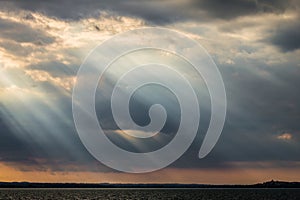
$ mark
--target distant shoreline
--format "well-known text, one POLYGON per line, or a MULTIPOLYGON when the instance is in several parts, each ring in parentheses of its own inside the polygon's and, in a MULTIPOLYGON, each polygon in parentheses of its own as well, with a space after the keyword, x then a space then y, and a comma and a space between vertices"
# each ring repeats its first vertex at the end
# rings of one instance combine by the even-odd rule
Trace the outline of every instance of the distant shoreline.
POLYGON ((259 188, 300 188, 300 182, 295 182, 273 181, 267 182, 248 185, 222 185, 200 184, 182 184, 176 183, 172 184, 168 183, 164 184, 163 183, 155 184, 125 184, 95 183, 45 183, 23 182, 0 182, 0 188, 71 188, 75 188, 73 189, 80 188, 97 188, 101 189, 110 188, 131 189, 129 188, 136 189, 144 189, 142 188, 149 189, 173 189, 180 188, 184 189, 211 188, 211 189, 216 188, 224 189, 229 188, 254 188, 252 189, 259 188))

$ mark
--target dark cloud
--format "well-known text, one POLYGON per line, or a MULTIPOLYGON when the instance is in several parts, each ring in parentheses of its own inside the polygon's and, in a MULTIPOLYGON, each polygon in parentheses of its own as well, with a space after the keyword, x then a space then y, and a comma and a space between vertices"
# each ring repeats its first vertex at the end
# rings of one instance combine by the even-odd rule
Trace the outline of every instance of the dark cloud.
MULTIPOLYGON (((198 152, 207 128, 209 114, 201 111, 201 119, 200 128, 197 138, 187 152, 170 166, 180 168, 232 168, 234 162, 269 162, 275 165, 279 162, 288 162, 299 161, 300 141, 299 129, 300 95, 296 92, 299 79, 300 71, 296 65, 292 65, 285 69, 282 65, 274 66, 268 66, 263 63, 251 61, 247 62, 236 60, 236 64, 232 66, 219 64, 227 90, 228 104, 228 111, 227 118, 221 138, 209 156, 202 160, 198 159, 198 152), (288 131, 293 136, 291 141, 280 140, 276 137, 288 131), (256 73, 257 72, 268 71, 272 78, 267 78, 256 73)), ((65 114, 61 117, 53 112, 53 108, 44 105, 40 107, 36 102, 34 107, 42 108, 48 121, 40 121, 32 116, 31 110, 24 107, 19 112, 27 116, 27 120, 22 122, 35 129, 29 131, 15 121, 13 116, 7 114, 6 109, 1 109, 1 137, 0 156, 3 162, 7 162, 19 167, 23 170, 38 170, 69 171, 76 170, 107 171, 108 169, 93 159, 87 152, 79 140, 72 122, 71 101, 69 97, 62 98, 59 90, 51 92, 61 98, 53 103, 57 106, 56 110, 60 110, 65 114), (43 135, 44 140, 37 139, 39 135, 43 135), (60 119, 67 119, 67 123, 60 119), (23 139, 20 135, 24 137, 29 139, 23 139)), ((113 130, 118 128, 112 122, 109 101, 99 90, 96 97, 97 107, 97 113, 100 113, 99 122, 107 129, 113 129, 107 131, 108 137, 115 143, 123 148, 134 152, 149 151, 162 146, 162 144, 156 144, 149 140, 137 141, 125 140, 113 130)), ((144 125, 149 122, 148 111, 150 104, 157 103, 164 104, 163 97, 158 95, 154 102, 139 102, 133 97, 132 102, 135 106, 131 107, 132 117, 138 123, 144 125)), ((173 137, 169 133, 175 131, 178 124, 178 120, 172 121, 173 113, 164 130, 166 138, 162 141, 164 145, 173 137)), ((166 104, 167 112, 172 105, 166 104)), ((112 85, 104 90, 106 91, 112 89, 112 85)), ((204 108, 209 106, 205 103, 204 108)), ((201 103, 203 107, 203 97, 201 103)))
POLYGON ((51 16, 66 19, 73 19, 71 20, 97 15, 105 10, 114 12, 118 15, 133 16, 142 18, 149 22, 157 24, 161 24, 185 20, 192 20, 203 21, 214 18, 223 19, 230 19, 241 16, 247 15, 251 15, 259 13, 281 13, 291 6, 290 1, 270 0, 230 0, 226 1, 218 0, 190 0, 186 1, 174 0, 165 0, 161 1, 157 0, 150 1, 140 0, 131 0, 127 1, 117 0, 106 1, 92 0, 65 0, 61 1, 57 0, 47 1, 29 0, 25 2, 16 0, 5 4, 8 7, 19 8, 27 10, 41 12, 51 16))
POLYGON ((2 4, 6 5, 6 9, 11 9, 13 10, 17 8, 22 9, 44 13, 45 14, 51 16, 69 20, 77 20, 83 18, 97 16, 105 11, 111 12, 117 15, 132 16, 144 18, 146 20, 159 23, 168 22, 175 20, 180 16, 176 15, 182 15, 177 12, 174 12, 174 4, 170 1, 158 1, 156 0, 151 2, 147 1, 129 0, 131 1, 113 0, 109 1, 87 0, 86 1, 80 0, 68 0, 58 1, 60 0, 44 1, 30 0, 26 2, 15 0, 17 1, 10 1, 10 3, 5 2, 2 4))
POLYGON ((274 30, 270 39, 267 39, 267 41, 274 45, 278 47, 283 51, 293 51, 299 49, 300 49, 300 25, 299 21, 295 22, 291 22, 287 24, 281 24, 274 30))
POLYGON ((33 52, 34 48, 30 46, 28 46, 25 48, 18 42, 11 40, 6 40, 4 41, 0 41, 0 46, 2 47, 8 52, 14 55, 21 56, 27 56, 33 52))
POLYGON ((32 43, 38 45, 48 44, 54 42, 55 38, 52 37, 42 30, 37 28, 38 29, 33 29, 32 27, 19 23, 9 20, 4 19, 0 19, 0 25, 1 29, 0 32, 0 36, 2 39, 6 39, 11 40, 17 42, 25 42, 32 43))
POLYGON ((280 13, 284 12, 286 8, 290 7, 290 1, 270 0, 229 0, 225 1, 219 0, 194 0, 194 4, 200 8, 198 9, 203 9, 207 14, 218 18, 225 19, 229 19, 241 16, 256 14, 261 13, 280 13))
POLYGON ((250 61, 248 62, 235 60, 236 64, 232 66, 226 66, 219 64, 223 77, 226 88, 228 104, 228 110, 226 122, 221 136, 219 141, 209 156, 202 160, 196 160, 201 141, 201 137, 194 143, 192 147, 176 164, 180 166, 184 167, 184 163, 188 163, 188 160, 194 160, 194 162, 190 162, 192 166, 205 167, 230 167, 227 163, 239 161, 245 162, 268 161, 275 163, 281 161, 299 161, 298 153, 300 149, 299 143, 300 139, 300 126, 298 122, 300 118, 299 114, 300 110, 300 96, 297 92, 297 87, 300 83, 299 79, 300 71, 296 63, 287 66, 277 65, 270 66, 264 63, 250 61), (292 135, 292 140, 279 140, 278 136, 287 132, 292 135), (262 75, 258 75, 256 72, 262 73, 266 70, 271 78, 262 75))
MULTIPOLYGON (((56 103, 57 109, 62 110, 66 114, 62 117, 42 102, 33 104, 48 117, 46 121, 42 121, 43 115, 36 116, 32 113, 32 109, 25 105, 19 106, 19 113, 11 113, 7 106, 1 105, 0 110, 0 128, 1 132, 0 149, 0 161, 6 164, 23 171, 33 171, 31 170, 45 171, 107 171, 108 169, 95 160, 87 151, 82 144, 76 132, 73 124, 66 122, 72 118, 70 98, 63 98, 61 93, 60 96, 56 103), (26 116, 26 119, 20 120, 20 116, 17 115, 22 115, 26 116)), ((55 93, 58 95, 59 91, 55 93)))
POLYGON ((8 114, 4 115, 4 106, 0 104, 0 109, 1 113, 0 118, 0 128, 1 132, 0 149, 0 154, 1 152, 0 158, 3 162, 4 159, 4 161, 8 159, 19 160, 24 156, 25 156, 28 151, 28 149, 22 140, 15 135, 13 134, 11 124, 7 124, 6 119, 10 116, 6 115, 8 114))
POLYGON ((27 69, 44 71, 49 73, 50 74, 54 77, 64 77, 73 76, 75 75, 77 70, 80 67, 77 65, 67 65, 63 63, 56 61, 49 61, 47 62, 43 62, 27 66, 27 69))

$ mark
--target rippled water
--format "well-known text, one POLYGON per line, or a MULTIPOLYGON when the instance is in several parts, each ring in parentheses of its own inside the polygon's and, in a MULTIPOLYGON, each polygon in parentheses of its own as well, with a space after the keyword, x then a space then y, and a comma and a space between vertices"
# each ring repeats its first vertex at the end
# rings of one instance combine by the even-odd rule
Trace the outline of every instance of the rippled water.
POLYGON ((26 199, 31 200, 40 199, 38 200, 51 199, 59 200, 66 199, 106 199, 110 200, 117 199, 115 200, 124 199, 186 199, 190 200, 194 199, 209 200, 233 200, 237 199, 246 200, 261 200, 259 199, 268 200, 296 200, 300 199, 300 189, 0 189, 0 199, 26 199))

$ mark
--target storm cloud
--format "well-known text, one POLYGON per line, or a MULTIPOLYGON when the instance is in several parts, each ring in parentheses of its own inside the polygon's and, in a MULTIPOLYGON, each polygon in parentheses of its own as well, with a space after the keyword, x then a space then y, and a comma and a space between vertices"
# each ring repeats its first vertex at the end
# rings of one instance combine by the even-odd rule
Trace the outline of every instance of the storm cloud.
POLYGON ((266 0, 230 0, 225 2, 221 0, 189 0, 185 1, 177 0, 165 0, 161 1, 155 0, 151 1, 141 0, 143 1, 133 0, 126 1, 118 0, 107 1, 89 0, 85 1, 79 0, 74 1, 70 0, 58 1, 59 0, 46 1, 30 0, 25 2, 23 1, 14 0, 12 1, 6 1, 2 2, 4 6, 24 9, 37 12, 41 12, 51 16, 59 17, 65 19, 78 19, 99 14, 99 12, 108 11, 114 12, 123 15, 140 17, 150 22, 159 24, 192 19, 195 20, 204 21, 210 18, 229 19, 241 16, 258 14, 263 13, 283 13, 286 9, 290 8, 294 5, 294 1, 266 0))
POLYGON ((288 24, 280 25, 274 32, 270 39, 270 42, 275 45, 279 47, 282 51, 292 51, 296 50, 300 48, 300 25, 299 21, 295 21, 297 22, 292 22, 288 24))
MULTIPOLYGON (((197 138, 187 152, 169 167, 185 169, 235 169, 238 163, 250 167, 265 168, 264 163, 284 169, 299 168, 300 136, 300 95, 297 87, 300 83, 299 53, 300 43, 299 7, 297 1, 237 0, 224 1, 218 0, 159 1, 117 0, 107 1, 89 0, 83 1, 59 0, 45 1, 32 0, 24 1, 0 1, 0 162, 22 171, 96 171, 106 172, 115 171, 104 166, 91 156, 85 148, 77 135, 72 115, 72 91, 76 73, 85 57, 96 45, 118 33, 133 29, 150 25, 176 29, 187 34, 206 48, 219 68, 226 88, 228 105, 226 122, 220 139, 213 151, 203 160, 198 159, 198 152, 208 127, 210 116, 210 106, 209 94, 200 76, 193 84, 198 86, 197 94, 200 100, 201 120, 197 138)), ((142 126, 149 123, 148 111, 150 106, 156 103, 160 103, 165 106, 169 117, 162 131, 160 140, 131 140, 124 137, 113 120, 109 98, 115 83, 110 75, 100 84, 95 97, 98 119, 105 129, 107 135, 114 143, 127 150, 134 152, 147 152, 155 150, 167 144, 177 131, 180 112, 175 97, 166 90, 156 87, 144 88, 133 96, 130 107, 133 120, 142 126), (138 98, 144 93, 148 94, 146 99, 138 98)), ((184 72, 194 78, 194 74, 185 68, 184 72)))

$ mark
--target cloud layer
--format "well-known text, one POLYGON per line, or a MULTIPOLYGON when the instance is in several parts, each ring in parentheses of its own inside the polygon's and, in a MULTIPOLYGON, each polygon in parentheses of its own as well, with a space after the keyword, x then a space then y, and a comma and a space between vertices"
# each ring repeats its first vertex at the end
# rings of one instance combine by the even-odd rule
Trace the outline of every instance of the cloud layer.
MULTIPOLYGON (((206 48, 220 69, 226 87, 228 99, 228 116, 221 138, 211 155, 203 160, 197 158, 198 149, 208 125, 210 109, 209 95, 200 77, 193 79, 193 71, 183 70, 200 88, 197 94, 202 102, 200 106, 202 119, 197 139, 184 156, 169 167, 177 169, 233 169, 245 167, 263 169, 267 166, 283 169, 299 168, 300 134, 299 116, 300 106, 300 96, 298 90, 300 70, 299 5, 297 1, 232 0, 224 2, 219 0, 159 1, 116 0, 108 1, 88 0, 40 1, 36 0, 22 1, 0 1, 0 162, 8 166, 21 171, 35 170, 56 172, 67 171, 107 172, 111 170, 97 162, 84 148, 76 133, 71 110, 71 94, 77 70, 88 52, 99 43, 118 33, 144 26, 163 26, 181 31, 196 40, 206 48)), ((163 134, 159 141, 153 140, 129 140, 120 132, 112 121, 108 97, 114 84, 114 78, 110 77, 103 81, 102 89, 96 96, 97 104, 96 108, 99 119, 106 128, 108 137, 114 142, 130 151, 143 152, 159 148, 171 140, 178 127, 178 119, 179 113, 174 96, 158 88, 146 88, 140 93, 155 93, 147 101, 137 98, 133 99, 132 114, 134 120, 142 125, 149 123, 147 111, 150 106, 158 101, 165 105, 171 116, 163 130, 163 134), (165 103, 165 98, 175 103, 165 103)))

